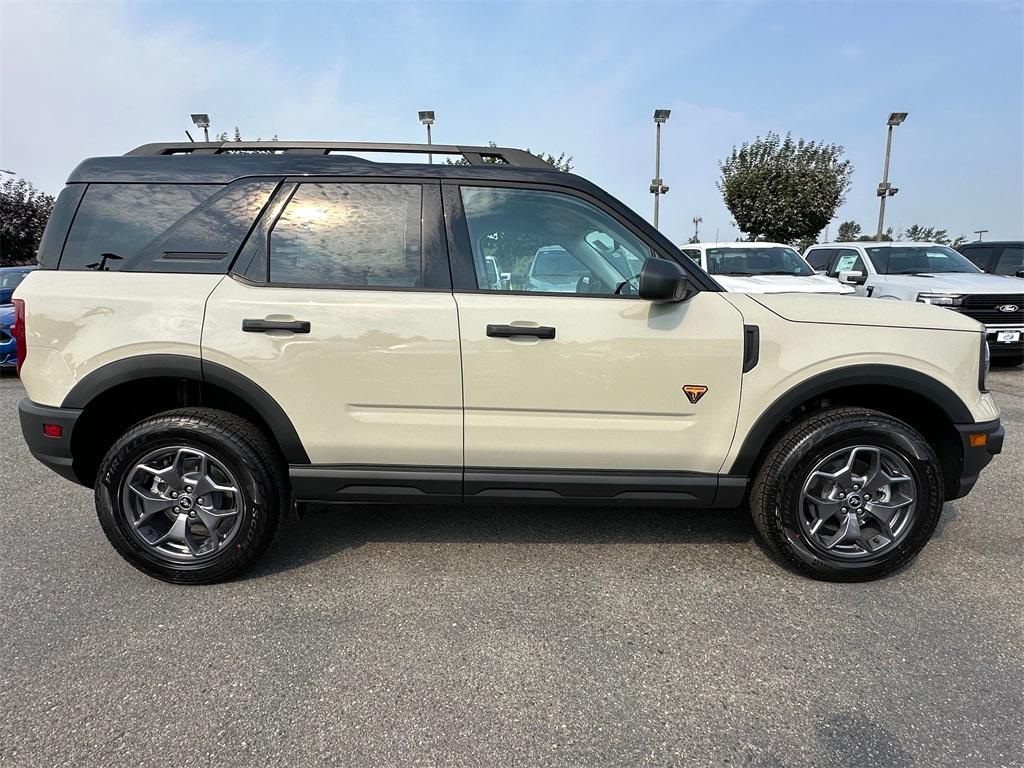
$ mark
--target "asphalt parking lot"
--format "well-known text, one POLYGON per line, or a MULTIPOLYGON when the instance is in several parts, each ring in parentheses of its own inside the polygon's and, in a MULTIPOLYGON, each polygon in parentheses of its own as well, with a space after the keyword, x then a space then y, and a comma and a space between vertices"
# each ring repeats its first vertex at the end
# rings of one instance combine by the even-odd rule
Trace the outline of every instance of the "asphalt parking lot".
POLYGON ((1007 431, 1006 447, 969 498, 948 504, 935 538, 911 568, 876 584, 834 585, 804 580, 766 559, 744 512, 368 506, 312 509, 301 522, 288 524, 257 568, 238 581, 210 587, 175 587, 147 578, 124 563, 109 546, 95 519, 90 492, 62 480, 32 460, 22 442, 15 409, 24 389, 13 377, 0 379, 0 764, 16 766, 98 765, 591 766, 758 766, 763 768, 841 766, 1024 766, 1024 484, 1024 375, 1018 367, 992 376, 1007 431))

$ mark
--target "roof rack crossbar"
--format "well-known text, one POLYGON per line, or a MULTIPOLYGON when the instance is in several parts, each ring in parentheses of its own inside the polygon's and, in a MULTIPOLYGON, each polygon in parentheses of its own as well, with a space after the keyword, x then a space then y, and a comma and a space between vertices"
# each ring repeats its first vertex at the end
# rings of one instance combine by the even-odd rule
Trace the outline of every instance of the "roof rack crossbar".
POLYGON ((401 153, 458 155, 474 166, 500 162, 513 166, 551 169, 547 163, 526 150, 500 147, 457 146, 453 145, 358 142, 264 141, 246 142, 229 141, 225 142, 191 142, 153 143, 142 145, 125 154, 131 156, 192 155, 215 155, 258 150, 279 152, 287 154, 304 154, 327 155, 333 152, 401 153))

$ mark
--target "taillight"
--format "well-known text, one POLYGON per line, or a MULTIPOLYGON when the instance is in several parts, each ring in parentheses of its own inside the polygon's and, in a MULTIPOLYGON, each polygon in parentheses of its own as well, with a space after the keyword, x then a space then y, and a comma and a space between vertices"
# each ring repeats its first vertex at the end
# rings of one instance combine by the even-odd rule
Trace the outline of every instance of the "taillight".
POLYGON ((19 376, 27 353, 25 329, 25 305, 24 300, 15 298, 13 302, 15 310, 15 317, 11 332, 15 341, 16 349, 16 369, 19 376))

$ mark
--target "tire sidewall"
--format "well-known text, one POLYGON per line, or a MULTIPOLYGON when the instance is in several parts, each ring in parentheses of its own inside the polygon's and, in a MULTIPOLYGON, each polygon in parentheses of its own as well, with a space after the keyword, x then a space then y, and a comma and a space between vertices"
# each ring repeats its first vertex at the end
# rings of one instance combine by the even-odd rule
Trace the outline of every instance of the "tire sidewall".
POLYGON ((787 549, 801 562, 815 571, 840 577, 865 578, 898 569, 913 559, 931 536, 941 514, 943 502, 943 482, 937 458, 929 445, 908 427, 896 431, 891 424, 866 421, 830 425, 812 433, 791 450, 781 466, 775 514, 780 534, 787 549), (910 529, 897 546, 873 557, 855 560, 833 559, 827 557, 809 543, 798 518, 801 512, 801 493, 808 474, 817 463, 833 452, 857 445, 877 446, 888 449, 899 455, 910 467, 915 487, 916 507, 910 529))
POLYGON ((107 536, 118 551, 136 567, 153 576, 171 581, 207 581, 236 570, 249 560, 258 545, 266 516, 267 498, 251 467, 244 459, 237 445, 196 424, 180 421, 172 424, 139 424, 118 440, 102 460, 95 487, 97 514, 107 536), (133 534, 122 510, 122 490, 129 474, 146 453, 174 445, 182 445, 206 451, 227 467, 239 482, 244 501, 240 528, 227 548, 217 555, 191 563, 162 558, 133 534))

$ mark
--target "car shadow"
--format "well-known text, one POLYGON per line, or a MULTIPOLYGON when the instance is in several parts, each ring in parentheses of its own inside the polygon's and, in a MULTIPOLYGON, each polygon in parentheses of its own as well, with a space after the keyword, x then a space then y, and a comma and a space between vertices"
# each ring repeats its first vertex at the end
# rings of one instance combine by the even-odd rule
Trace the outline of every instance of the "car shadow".
POLYGON ((374 504, 318 505, 309 505, 300 517, 292 516, 282 522, 274 542, 264 556, 241 578, 258 578, 298 568, 369 543, 499 543, 522 544, 542 543, 591 544, 733 544, 747 542, 756 537, 747 509, 688 510, 655 508, 617 508, 577 506, 557 506, 469 505, 465 506, 374 504))

